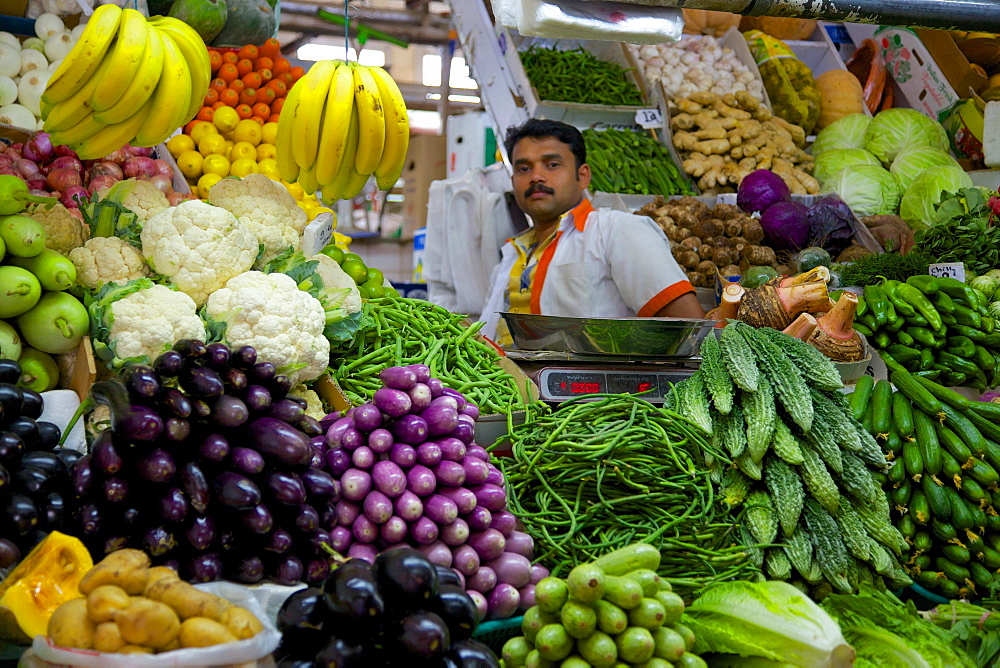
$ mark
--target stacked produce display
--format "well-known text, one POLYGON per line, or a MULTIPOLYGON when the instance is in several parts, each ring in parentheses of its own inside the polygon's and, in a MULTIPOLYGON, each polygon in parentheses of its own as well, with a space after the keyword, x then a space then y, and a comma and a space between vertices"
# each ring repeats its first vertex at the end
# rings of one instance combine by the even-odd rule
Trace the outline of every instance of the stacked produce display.
POLYGON ((646 134, 608 128, 604 130, 583 130, 587 151, 587 159, 592 171, 591 189, 598 191, 627 194, 685 195, 693 193, 686 178, 680 174, 667 149, 655 138, 646 134))

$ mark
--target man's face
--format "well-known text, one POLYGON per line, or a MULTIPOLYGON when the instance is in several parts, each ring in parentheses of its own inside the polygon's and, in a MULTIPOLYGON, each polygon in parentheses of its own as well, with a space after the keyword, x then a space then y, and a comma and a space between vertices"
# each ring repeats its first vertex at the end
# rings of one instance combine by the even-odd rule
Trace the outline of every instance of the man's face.
POLYGON ((577 169, 575 159, 568 145, 553 137, 527 137, 518 141, 512 152, 513 173, 512 182, 516 200, 523 211, 537 223, 550 223, 579 203, 590 180, 590 169, 586 164, 577 169))

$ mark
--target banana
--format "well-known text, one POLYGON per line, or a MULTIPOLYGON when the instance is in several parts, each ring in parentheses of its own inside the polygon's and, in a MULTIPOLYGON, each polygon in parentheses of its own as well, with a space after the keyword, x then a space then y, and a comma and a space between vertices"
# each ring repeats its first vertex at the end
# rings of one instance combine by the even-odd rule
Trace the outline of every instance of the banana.
POLYGON ((91 106, 96 112, 108 109, 121 97, 139 69, 146 46, 148 25, 145 17, 138 11, 126 8, 122 12, 117 38, 109 53, 105 56, 104 61, 110 61, 111 65, 104 74, 100 77, 93 95, 91 106))
POLYGON ((320 140, 320 133, 323 120, 323 112, 327 99, 331 81, 336 68, 335 61, 317 61, 296 85, 303 86, 296 112, 293 134, 292 155, 301 169, 314 169, 320 140))
POLYGON ((276 157, 279 173, 284 181, 291 183, 296 182, 300 170, 292 155, 293 135, 296 114, 299 103, 299 95, 302 89, 298 84, 292 86, 287 95, 279 117, 277 132, 275 141, 276 157))
POLYGON ((360 193, 372 175, 368 173, 361 174, 354 170, 354 173, 349 176, 347 184, 341 198, 344 199, 352 199, 360 193))
POLYGON ((190 70, 180 50, 169 35, 159 33, 164 49, 164 63, 162 73, 154 94, 150 99, 153 103, 146 122, 136 134, 133 145, 141 147, 153 146, 163 141, 176 129, 181 125, 189 106, 192 92, 190 70))
POLYGON ((323 186, 333 181, 344 158, 351 118, 354 106, 354 81, 353 68, 347 63, 338 61, 339 64, 328 92, 315 171, 316 180, 323 186))
POLYGON ((77 43, 50 78, 42 97, 49 104, 55 104, 68 98, 91 78, 102 61, 117 32, 122 12, 115 3, 98 6, 88 21, 77 43))
POLYGON ((67 129, 57 132, 52 133, 50 138, 53 145, 67 145, 74 148, 79 144, 103 129, 107 126, 95 120, 92 114, 87 114, 78 123, 67 129))
POLYGON ((356 154, 359 140, 359 113, 356 105, 352 111, 349 123, 348 135, 344 155, 346 159, 342 160, 335 177, 330 183, 323 186, 322 190, 323 202, 329 204, 345 197, 351 178, 356 172, 354 161, 349 158, 356 154))
POLYGON ((367 67, 359 65, 354 65, 355 105, 358 110, 359 132, 359 140, 355 163, 355 168, 359 174, 372 174, 380 162, 383 153, 386 127, 381 100, 375 79, 367 67))
POLYGON ((108 73, 113 63, 110 58, 105 58, 93 76, 80 88, 68 98, 60 102, 50 105, 41 101, 40 106, 44 123, 43 129, 50 133, 68 130, 80 122, 87 116, 93 113, 92 104, 93 95, 99 84, 108 73))
POLYGON ((310 168, 301 168, 298 175, 298 183, 303 188, 304 192, 311 195, 319 189, 319 185, 315 178, 314 170, 310 168))
POLYGON ((191 71, 191 99, 185 117, 180 124, 182 125, 194 118, 202 106, 211 81, 211 66, 206 45, 196 31, 182 21, 173 17, 159 17, 151 22, 162 31, 174 37, 174 41, 186 60, 191 71))
POLYGON ((105 126, 99 131, 73 147, 81 159, 97 159, 108 155, 129 143, 145 124, 148 117, 155 109, 155 98, 151 98, 131 117, 123 122, 112 125, 105 126))
POLYGON ((133 115, 135 110, 143 106, 152 96, 156 88, 162 72, 164 60, 164 50, 161 37, 157 31, 151 27, 146 32, 147 40, 139 67, 136 74, 129 83, 120 97, 111 107, 100 112, 95 112, 95 119, 104 124, 109 125, 125 121, 133 115))
POLYGON ((399 179, 405 165, 409 139, 409 127, 406 106, 398 86, 388 73, 382 67, 372 67, 368 69, 375 79, 382 102, 385 121, 385 144, 379 164, 374 171, 378 187, 382 190, 390 190, 399 179))

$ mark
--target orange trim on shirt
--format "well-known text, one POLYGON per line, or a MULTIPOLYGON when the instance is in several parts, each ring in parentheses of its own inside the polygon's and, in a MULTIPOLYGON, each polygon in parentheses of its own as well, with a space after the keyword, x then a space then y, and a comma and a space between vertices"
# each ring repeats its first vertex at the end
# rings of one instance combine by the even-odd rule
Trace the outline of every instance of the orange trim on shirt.
POLYGON ((544 250, 539 260, 535 269, 534 278, 531 289, 530 310, 531 314, 541 314, 540 303, 540 296, 543 288, 548 266, 554 255, 562 231, 557 231, 552 241, 544 250))
POLYGON ((637 315, 640 317, 652 317, 664 307, 671 302, 684 294, 695 291, 693 286, 688 280, 683 280, 669 286, 661 291, 644 305, 639 311, 637 315))
POLYGON ((578 231, 583 232, 587 220, 590 214, 594 209, 589 199, 584 198, 579 204, 568 212, 568 213, 573 215, 574 225, 578 231))

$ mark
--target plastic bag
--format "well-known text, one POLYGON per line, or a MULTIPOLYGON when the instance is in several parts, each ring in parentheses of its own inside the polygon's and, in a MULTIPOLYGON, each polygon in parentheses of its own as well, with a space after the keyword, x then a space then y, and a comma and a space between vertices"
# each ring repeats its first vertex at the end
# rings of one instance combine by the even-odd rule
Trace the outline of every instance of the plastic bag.
POLYGON ((811 71, 807 65, 797 58, 788 46, 782 41, 758 30, 743 33, 758 67, 775 114, 792 124, 799 125, 808 135, 812 132, 818 120, 820 112, 820 94, 811 71))
POLYGON ((197 666, 204 667, 243 664, 254 666, 274 666, 271 655, 279 645, 281 635, 252 591, 247 587, 227 582, 215 582, 195 585, 199 590, 215 594, 253 613, 263 623, 264 629, 252 638, 205 648, 175 650, 153 655, 129 655, 98 652, 57 647, 51 644, 46 636, 35 636, 31 650, 22 657, 19 668, 51 668, 55 666, 83 666, 95 668, 157 668, 177 666, 197 666))
POLYGON ((503 21, 518 20, 515 26, 522 35, 557 38, 614 41, 623 41, 636 44, 653 44, 678 41, 683 33, 683 20, 681 11, 675 8, 640 6, 602 0, 594 0, 582 3, 571 0, 499 0, 500 10, 497 15, 503 21))

